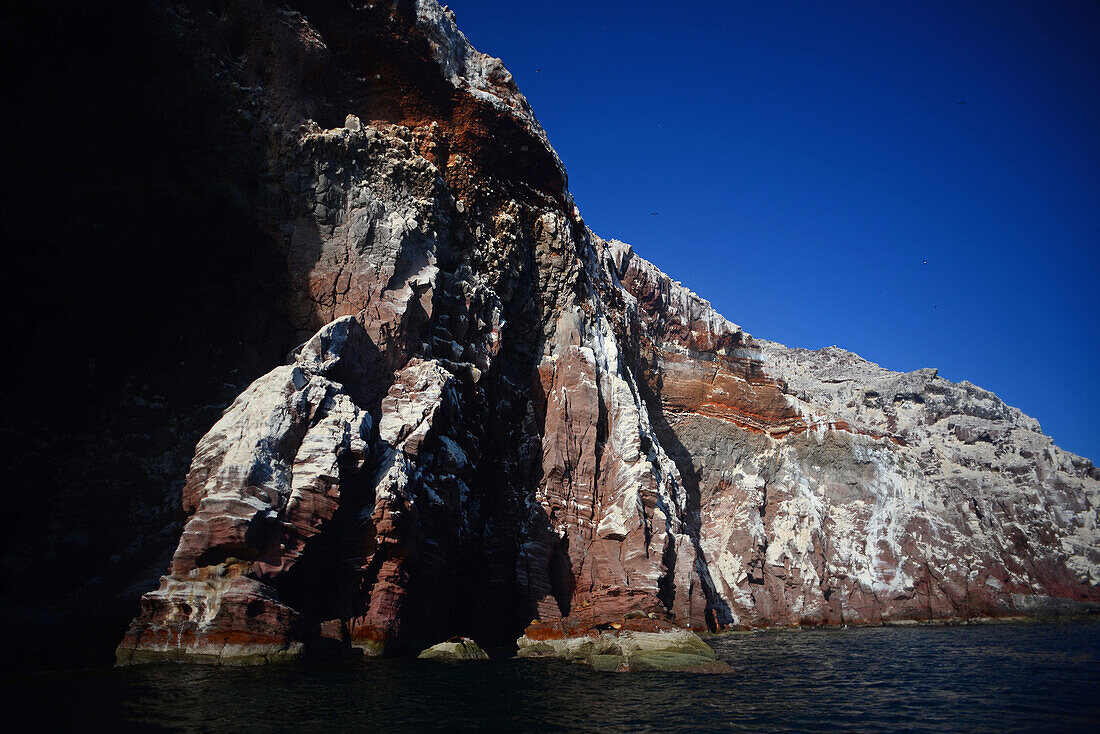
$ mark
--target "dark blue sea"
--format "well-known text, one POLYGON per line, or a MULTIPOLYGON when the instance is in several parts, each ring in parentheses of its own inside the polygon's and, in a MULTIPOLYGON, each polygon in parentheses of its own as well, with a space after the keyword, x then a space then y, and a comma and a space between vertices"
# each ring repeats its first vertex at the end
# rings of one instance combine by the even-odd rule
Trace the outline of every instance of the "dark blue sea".
POLYGON ((600 673, 558 661, 509 659, 503 650, 489 663, 448 664, 406 659, 367 659, 247 668, 217 668, 182 664, 26 674, 9 671, 1 681, 6 698, 0 728, 9 734, 19 731, 399 732, 412 731, 666 732, 1100 732, 1100 620, 1057 623, 948 627, 865 628, 749 633, 709 640, 716 652, 736 670, 729 676, 600 673))

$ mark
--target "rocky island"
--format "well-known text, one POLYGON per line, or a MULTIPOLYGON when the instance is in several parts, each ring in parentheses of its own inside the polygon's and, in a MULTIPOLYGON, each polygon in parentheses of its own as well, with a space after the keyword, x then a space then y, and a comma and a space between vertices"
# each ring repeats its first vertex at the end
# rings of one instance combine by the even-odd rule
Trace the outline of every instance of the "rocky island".
MULTIPOLYGON (((152 2, 145 11, 159 64, 170 62, 189 116, 166 123, 174 141, 201 132, 209 153, 152 177, 209 216, 214 246, 235 254, 188 272, 188 297, 212 304, 158 325, 182 335, 150 346, 150 377, 110 408, 147 422, 144 439, 108 422, 100 436, 137 475, 114 488, 124 542, 87 543, 100 575, 50 608, 93 602, 111 610, 105 630, 137 611, 116 650, 119 663, 166 659, 239 664, 280 660, 324 647, 400 655, 464 635, 483 644, 518 642, 521 656, 556 656, 611 670, 723 668, 696 633, 768 627, 971 621, 1091 610, 1100 602, 1100 468, 1055 446, 1035 421, 974 384, 945 381, 933 369, 894 373, 839 348, 803 351, 751 336, 621 241, 603 239, 587 227, 568 189, 566 173, 530 106, 501 62, 472 49, 449 10, 432 0, 340 3, 234 0, 222 3, 152 2), (150 393, 181 380, 192 387, 159 399, 150 393), (204 366, 187 368, 186 346, 204 366)), ((31 575, 41 562, 28 554, 5 562, 8 571, 31 575)), ((42 615, 43 600, 23 594, 16 612, 42 615)), ((43 543, 66 522, 37 518, 28 527, 44 528, 43 543)))

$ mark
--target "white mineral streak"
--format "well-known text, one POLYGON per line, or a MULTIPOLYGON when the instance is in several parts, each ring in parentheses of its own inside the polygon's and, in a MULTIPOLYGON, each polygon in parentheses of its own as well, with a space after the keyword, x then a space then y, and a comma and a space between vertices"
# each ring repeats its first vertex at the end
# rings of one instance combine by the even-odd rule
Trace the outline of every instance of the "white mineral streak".
MULTIPOLYGON (((287 505, 287 515, 292 514, 300 506, 313 500, 312 495, 321 494, 332 500, 337 500, 339 496, 340 466, 339 461, 349 455, 356 456, 360 465, 367 454, 367 441, 370 435, 370 415, 360 410, 347 395, 337 393, 328 398, 321 407, 325 416, 308 430, 295 456, 292 469, 291 492, 287 505), (342 447, 342 452, 334 451, 332 447, 342 447)), ((308 522, 308 527, 316 533, 320 528, 320 522, 314 518, 308 522)))
MULTIPOLYGON (((379 435, 384 453, 375 480, 376 501, 374 507, 364 511, 380 518, 386 512, 401 512, 411 508, 421 490, 428 501, 438 504, 446 504, 434 492, 431 485, 417 481, 423 478, 416 469, 415 460, 430 432, 435 428, 445 401, 455 402, 453 386, 454 376, 434 360, 413 359, 397 376, 382 404, 382 416, 379 422, 379 435)), ((453 439, 447 439, 450 443, 443 446, 454 445, 453 439)))
POLYGON ((383 403, 383 413, 379 423, 379 435, 381 440, 392 446, 400 448, 422 441, 432 426, 432 419, 453 377, 436 362, 414 359, 402 372, 383 403))
POLYGON ((651 427, 647 408, 642 400, 631 372, 620 362, 618 344, 606 319, 601 313, 596 320, 595 329, 587 335, 585 350, 590 350, 602 382, 601 391, 611 423, 607 450, 618 456, 616 474, 604 480, 611 493, 597 531, 599 537, 625 536, 630 525, 639 520, 646 524, 642 489, 653 485, 659 498, 658 507, 678 528, 685 509, 678 470, 665 452, 651 427), (643 439, 649 448, 646 452, 641 451, 643 439))

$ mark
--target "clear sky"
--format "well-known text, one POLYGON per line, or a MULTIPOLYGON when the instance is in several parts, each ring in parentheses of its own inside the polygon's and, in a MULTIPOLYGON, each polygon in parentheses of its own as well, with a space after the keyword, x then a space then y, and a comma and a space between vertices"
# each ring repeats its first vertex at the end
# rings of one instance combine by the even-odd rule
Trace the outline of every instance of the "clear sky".
POLYGON ((570 188, 588 225, 602 237, 622 239, 755 336, 809 349, 836 344, 895 371, 934 367, 948 380, 971 380, 1036 418, 1061 447, 1100 461, 1100 293, 1100 2, 781 2, 608 2, 463 0, 450 3, 460 27, 478 49, 502 58, 527 96, 569 172, 570 188))

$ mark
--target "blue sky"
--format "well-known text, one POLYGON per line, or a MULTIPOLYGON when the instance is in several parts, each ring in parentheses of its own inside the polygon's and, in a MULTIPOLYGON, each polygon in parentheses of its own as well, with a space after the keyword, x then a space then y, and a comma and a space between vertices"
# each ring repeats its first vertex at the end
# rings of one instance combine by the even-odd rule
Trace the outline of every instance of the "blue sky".
POLYGON ((1100 461, 1100 322, 1100 3, 930 2, 511 2, 464 0, 450 3, 460 26, 476 48, 502 58, 530 101, 569 172, 571 190, 588 225, 601 236, 625 241, 755 336, 811 349, 836 344, 895 371, 935 366, 945 378, 972 381, 1036 418, 1061 447, 1100 461))

